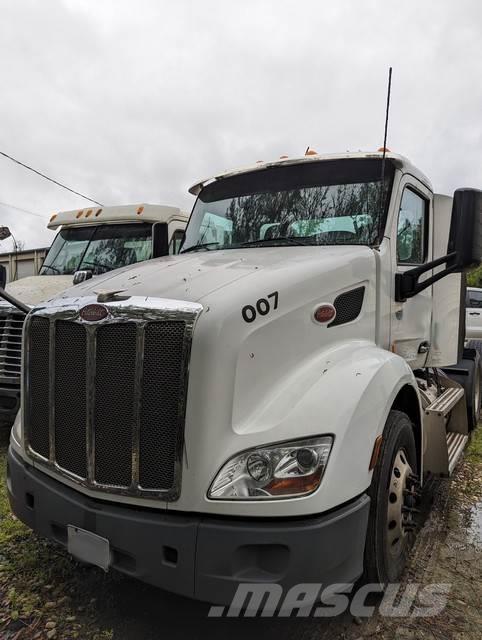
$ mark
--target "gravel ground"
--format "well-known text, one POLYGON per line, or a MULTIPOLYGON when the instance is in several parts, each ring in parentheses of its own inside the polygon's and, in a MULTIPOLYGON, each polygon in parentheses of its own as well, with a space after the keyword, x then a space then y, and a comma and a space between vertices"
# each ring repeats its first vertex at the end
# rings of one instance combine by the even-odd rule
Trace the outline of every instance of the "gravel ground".
MULTIPOLYGON (((378 613, 367 619, 353 619, 349 613, 332 620, 308 618, 270 619, 207 619, 208 606, 166 593, 115 573, 106 574, 95 568, 79 565, 61 549, 36 537, 10 514, 3 481, 0 487, 0 640, 29 640, 33 638, 65 638, 131 640, 158 640, 168 633, 171 638, 224 638, 227 633, 233 638, 244 638, 248 632, 266 640, 292 638, 321 640, 331 638, 354 640, 361 638, 468 639, 480 639, 482 590, 482 429, 479 429, 462 464, 453 478, 438 482, 434 487, 434 503, 417 538, 410 564, 404 577, 404 583, 451 583, 448 605, 440 615, 428 618, 387 618, 378 613)), ((0 463, 4 468, 6 446, 0 447, 0 463)))

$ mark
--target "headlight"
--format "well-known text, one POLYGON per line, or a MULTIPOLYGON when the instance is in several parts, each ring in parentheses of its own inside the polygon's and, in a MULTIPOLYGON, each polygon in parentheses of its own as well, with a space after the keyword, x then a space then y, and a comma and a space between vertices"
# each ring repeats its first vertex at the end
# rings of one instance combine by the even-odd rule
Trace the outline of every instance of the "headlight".
POLYGON ((324 473, 333 442, 333 436, 323 436, 271 445, 247 450, 231 458, 221 469, 215 478, 208 492, 208 497, 212 499, 223 499, 227 500, 238 499, 244 500, 285 498, 302 496, 311 493, 317 489, 324 473))

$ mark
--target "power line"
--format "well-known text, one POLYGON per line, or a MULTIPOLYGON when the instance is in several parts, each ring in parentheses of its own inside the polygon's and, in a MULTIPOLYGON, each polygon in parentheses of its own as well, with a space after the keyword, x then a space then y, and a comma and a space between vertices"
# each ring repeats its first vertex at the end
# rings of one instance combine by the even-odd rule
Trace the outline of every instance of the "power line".
POLYGON ((4 152, 0 151, 0 155, 1 155, 15 163, 27 169, 62 188, 83 198, 101 206, 103 206, 101 203, 71 188, 48 176, 28 165, 12 157, 4 152))
POLYGON ((28 210, 22 208, 11 204, 5 203, 0 201, 0 206, 17 210, 30 215, 41 218, 44 220, 46 219, 46 216, 42 215, 43 214, 38 213, 28 210))

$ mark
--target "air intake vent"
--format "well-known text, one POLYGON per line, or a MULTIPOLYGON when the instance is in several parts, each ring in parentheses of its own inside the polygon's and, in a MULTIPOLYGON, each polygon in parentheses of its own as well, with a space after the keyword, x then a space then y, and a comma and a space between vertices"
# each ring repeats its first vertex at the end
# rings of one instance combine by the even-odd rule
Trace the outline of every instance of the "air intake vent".
POLYGON ((336 318, 327 326, 330 327, 338 326, 355 320, 359 315, 361 311, 364 299, 365 287, 362 286, 341 294, 335 299, 334 304, 336 311, 336 318))

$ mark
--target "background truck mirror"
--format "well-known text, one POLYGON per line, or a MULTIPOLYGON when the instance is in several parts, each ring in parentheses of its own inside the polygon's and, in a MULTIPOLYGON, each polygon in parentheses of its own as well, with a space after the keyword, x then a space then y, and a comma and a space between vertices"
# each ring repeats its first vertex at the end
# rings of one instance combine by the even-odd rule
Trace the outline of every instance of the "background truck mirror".
POLYGON ((449 254, 456 252, 455 261, 458 268, 465 269, 481 263, 482 259, 482 191, 474 189, 457 189, 454 194, 450 229, 447 252, 449 254))
POLYGON ((168 226, 166 223, 153 223, 152 238, 153 246, 152 257, 157 257, 167 255, 169 251, 168 226))
POLYGON ((73 284, 75 285, 85 281, 92 278, 93 274, 92 270, 79 270, 74 273, 73 280, 73 284))
POLYGON ((6 269, 4 265, 0 265, 0 288, 4 289, 6 285, 7 277, 7 273, 6 269))
POLYGON ((2 241, 10 237, 11 235, 10 229, 8 227, 4 226, 0 226, 0 241, 2 241))

